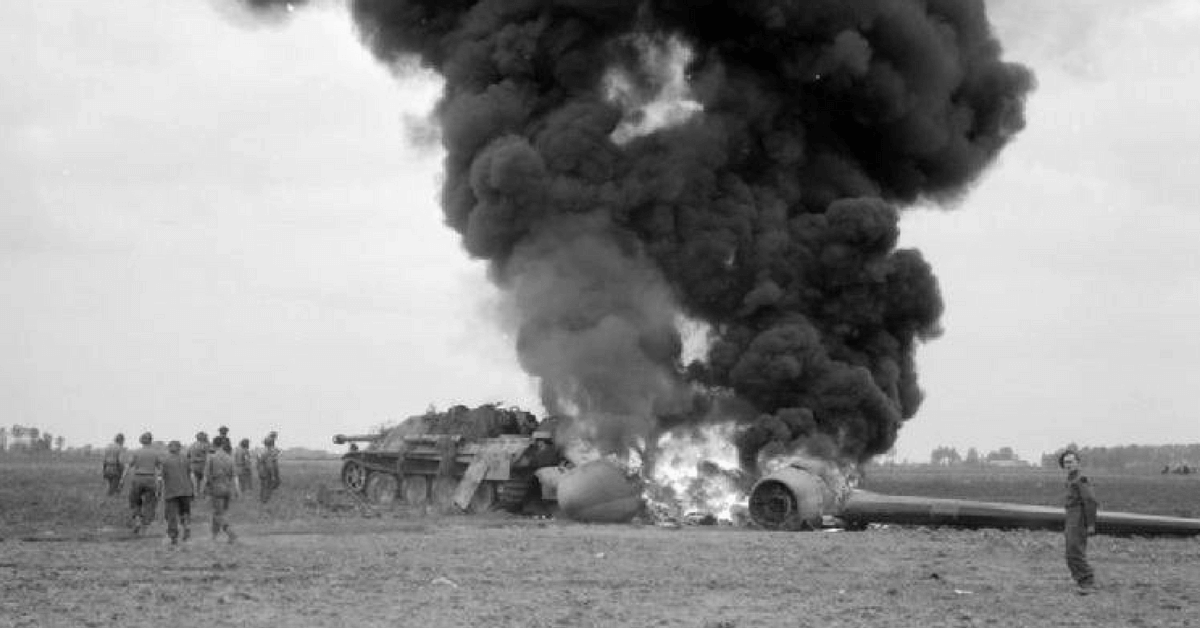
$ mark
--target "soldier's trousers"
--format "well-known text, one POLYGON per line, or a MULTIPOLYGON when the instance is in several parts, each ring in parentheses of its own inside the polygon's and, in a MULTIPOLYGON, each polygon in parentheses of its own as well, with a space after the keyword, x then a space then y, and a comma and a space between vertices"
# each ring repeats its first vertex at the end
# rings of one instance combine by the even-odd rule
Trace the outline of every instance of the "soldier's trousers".
POLYGON ((179 529, 181 522, 184 529, 187 530, 190 523, 190 508, 192 497, 188 496, 181 496, 179 497, 174 497, 164 500, 164 514, 167 524, 167 532, 170 539, 174 541, 179 535, 179 529))
POLYGON ((253 473, 248 469, 238 472, 238 479, 241 491, 246 492, 252 490, 253 480, 253 473))
POLYGON ((260 470, 259 478, 260 488, 260 499, 261 503, 267 503, 273 493, 280 485, 279 473, 277 469, 272 469, 268 467, 260 470))
POLYGON ((1094 578, 1094 573, 1086 558, 1087 546, 1087 531, 1083 521, 1082 513, 1077 509, 1068 509, 1065 528, 1065 556, 1067 565, 1074 580, 1079 584, 1091 584, 1094 578))
POLYGON ((232 537, 232 532, 226 520, 226 514, 230 506, 231 496, 228 494, 224 495, 212 495, 211 500, 212 511, 213 513, 211 527, 211 531, 214 538, 222 531, 227 532, 232 537))
POLYGON ((199 487, 204 477, 203 470, 190 469, 189 476, 192 482, 193 494, 199 496, 199 487))
POLYGON ((142 526, 150 524, 154 519, 157 504, 156 485, 154 476, 134 475, 131 481, 129 496, 129 503, 133 517, 140 517, 142 526))
POLYGON ((110 496, 118 494, 120 489, 120 481, 124 470, 121 464, 117 463, 103 463, 103 476, 107 483, 108 487, 108 495, 110 496))

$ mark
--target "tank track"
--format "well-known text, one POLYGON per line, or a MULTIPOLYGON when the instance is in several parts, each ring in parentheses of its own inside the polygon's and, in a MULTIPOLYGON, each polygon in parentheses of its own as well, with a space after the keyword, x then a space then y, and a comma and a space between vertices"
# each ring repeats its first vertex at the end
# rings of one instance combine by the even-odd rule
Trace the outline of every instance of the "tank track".
POLYGON ((510 512, 519 513, 523 507, 529 492, 531 481, 530 477, 512 479, 499 483, 496 492, 497 501, 496 508, 510 512))

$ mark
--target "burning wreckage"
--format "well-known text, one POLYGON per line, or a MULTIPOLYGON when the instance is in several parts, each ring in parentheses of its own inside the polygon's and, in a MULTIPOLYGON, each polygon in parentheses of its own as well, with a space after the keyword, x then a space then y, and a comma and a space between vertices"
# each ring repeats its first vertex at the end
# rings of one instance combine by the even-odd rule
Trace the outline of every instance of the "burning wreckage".
POLYGON ((334 444, 351 444, 351 450, 344 455, 341 477, 344 488, 377 504, 388 504, 399 498, 409 505, 455 506, 463 511, 475 513, 498 509, 516 513, 546 513, 555 508, 567 517, 584 521, 605 522, 629 521, 642 510, 641 484, 633 473, 612 461, 598 458, 573 465, 554 442, 556 419, 538 422, 532 414, 513 408, 485 405, 473 409, 457 405, 442 413, 432 412, 410 417, 398 425, 373 435, 334 435, 334 444))
MULTIPOLYGON (((719 464, 703 457, 722 454, 697 439, 661 438, 655 461, 672 449, 673 470, 658 474, 653 463, 637 469, 610 457, 596 457, 574 464, 555 440, 558 419, 538 422, 531 413, 487 404, 473 409, 458 405, 445 412, 414 416, 380 434, 333 437, 336 444, 367 442, 365 450, 354 445, 345 455, 341 477, 346 488, 376 503, 388 504, 399 498, 411 505, 437 504, 475 513, 496 509, 517 513, 558 513, 572 520, 600 523, 623 523, 637 518, 704 525, 730 519, 741 504, 747 503, 748 524, 768 530, 862 529, 873 523, 917 525, 1061 530, 1064 518, 1062 508, 952 499, 883 495, 854 488, 852 476, 844 468, 815 459, 795 456, 767 461, 767 474, 751 484, 747 496, 745 475, 721 470, 719 464), (727 480, 704 486, 703 476, 727 480)), ((1102 511, 1098 515, 1098 532, 1116 535, 1200 535, 1200 520, 1102 511)))
MULTIPOLYGON (((1030 69, 1004 59, 982 0, 910 0, 698 2, 675 0, 348 0, 349 13, 366 49, 400 76, 435 73, 443 83, 440 97, 419 136, 438 136, 444 151, 441 204, 445 224, 459 233, 464 251, 488 265, 488 276, 500 290, 498 317, 514 339, 518 363, 540 386, 541 403, 550 415, 572 417, 570 428, 553 433, 560 455, 579 464, 558 474, 556 501, 564 513, 590 519, 625 513, 635 491, 628 475, 650 480, 648 492, 695 500, 752 476, 764 478, 750 494, 750 515, 767 527, 810 526, 818 513, 851 516, 867 502, 860 494, 822 489, 810 470, 786 466, 773 478, 764 462, 803 455, 833 464, 860 465, 891 448, 905 422, 916 416, 923 398, 914 357, 917 345, 938 337, 943 306, 936 276, 919 251, 899 246, 900 215, 909 206, 961 206, 970 188, 1025 126, 1024 105, 1036 82, 1030 69), (733 465, 690 465, 690 478, 673 475, 694 454, 679 444, 698 435, 732 453, 733 465), (574 445, 596 454, 586 463, 574 445)), ((347 461, 346 483, 384 499, 398 492, 419 501, 456 483, 452 499, 513 507, 554 483, 546 440, 522 431, 455 439, 419 432, 384 434, 347 461)), ((249 10, 287 17, 307 0, 241 0, 249 10)))

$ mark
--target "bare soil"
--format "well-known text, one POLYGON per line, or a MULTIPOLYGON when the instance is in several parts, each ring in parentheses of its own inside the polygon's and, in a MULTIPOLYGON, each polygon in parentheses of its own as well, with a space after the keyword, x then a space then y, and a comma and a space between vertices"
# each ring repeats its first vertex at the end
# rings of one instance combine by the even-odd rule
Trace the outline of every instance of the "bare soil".
POLYGON ((5 510, 0 545, 0 626, 416 626, 646 626, 718 628, 776 626, 1200 626, 1200 539, 1092 537, 1090 555, 1101 585, 1097 594, 1077 596, 1062 558, 1062 535, 1047 532, 902 528, 876 528, 861 532, 782 533, 724 526, 589 525, 500 515, 460 516, 395 508, 367 518, 357 511, 332 512, 304 507, 303 487, 315 482, 298 467, 284 468, 285 493, 265 506, 246 498, 233 509, 232 519, 240 537, 236 544, 210 541, 206 526, 210 511, 203 501, 196 508, 195 538, 175 551, 166 546, 162 520, 138 538, 112 522, 124 513, 124 498, 88 498, 89 521, 46 520, 47 513, 76 513, 42 494, 37 503, 55 507, 37 512, 10 481, 20 475, 33 492, 50 490, 11 468, 0 466, 0 507, 5 510))

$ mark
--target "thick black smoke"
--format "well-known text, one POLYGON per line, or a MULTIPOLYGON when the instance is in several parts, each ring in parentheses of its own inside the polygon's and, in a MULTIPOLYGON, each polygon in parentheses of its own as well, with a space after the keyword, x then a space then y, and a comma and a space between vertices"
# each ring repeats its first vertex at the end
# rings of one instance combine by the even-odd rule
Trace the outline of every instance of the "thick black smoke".
MULTIPOLYGON (((891 447, 901 424, 916 412, 922 399, 913 358, 916 343, 938 335, 942 305, 936 280, 918 251, 897 248, 899 207, 923 199, 954 201, 1023 126, 1023 103, 1034 82, 1023 66, 1003 62, 981 0, 423 0, 351 0, 350 9, 365 43, 384 63, 414 56, 446 79, 437 114, 447 155, 442 200, 447 224, 461 233, 468 253, 490 261, 493 278, 511 296, 522 366, 541 380, 546 408, 586 418, 594 443, 609 450, 643 440, 665 425, 700 419, 705 395, 733 395, 750 409, 738 444, 747 467, 768 442, 776 449, 801 447, 844 460, 862 461, 891 447), (631 133, 615 133, 646 122, 645 104, 663 89, 667 69, 653 60, 676 40, 692 50, 685 74, 698 110, 670 124, 631 133), (711 327, 708 355, 689 365, 681 364, 680 313, 711 327)), ((245 0, 260 9, 295 3, 245 0)))

